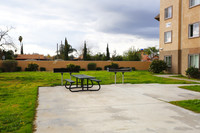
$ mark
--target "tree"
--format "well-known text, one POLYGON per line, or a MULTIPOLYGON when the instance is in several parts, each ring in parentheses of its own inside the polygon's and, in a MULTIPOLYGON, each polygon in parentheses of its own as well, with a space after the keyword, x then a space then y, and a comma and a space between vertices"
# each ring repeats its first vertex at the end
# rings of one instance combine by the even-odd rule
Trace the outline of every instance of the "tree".
POLYGON ((60 55, 59 56, 60 59, 64 59, 64 43, 63 45, 62 40, 59 48, 60 55))
POLYGON ((67 39, 65 37, 65 41, 64 52, 64 60, 69 60, 69 54, 68 56, 69 52, 69 45, 67 39))
POLYGON ((83 60, 87 60, 87 53, 86 40, 84 43, 83 56, 83 60))
POLYGON ((158 55, 159 49, 158 49, 155 47, 149 47, 145 49, 144 48, 144 52, 145 52, 150 56, 148 57, 152 60, 154 56, 158 55))
POLYGON ((14 29, 12 27, 10 28, 8 28, 5 30, 0 29, 0 48, 7 49, 4 47, 8 47, 9 46, 15 49, 16 52, 17 49, 15 45, 12 40, 13 39, 9 36, 8 32, 12 29, 14 29))
POLYGON ((22 39, 23 41, 22 35, 21 37, 20 35, 18 40, 20 41, 21 49, 21 54, 23 54, 23 46, 22 39))
POLYGON ((141 61, 141 56, 140 52, 136 50, 132 47, 133 48, 131 48, 127 51, 124 53, 124 60, 131 61, 141 61))
POLYGON ((106 59, 109 60, 110 60, 110 56, 108 44, 107 43, 106 54, 106 59))

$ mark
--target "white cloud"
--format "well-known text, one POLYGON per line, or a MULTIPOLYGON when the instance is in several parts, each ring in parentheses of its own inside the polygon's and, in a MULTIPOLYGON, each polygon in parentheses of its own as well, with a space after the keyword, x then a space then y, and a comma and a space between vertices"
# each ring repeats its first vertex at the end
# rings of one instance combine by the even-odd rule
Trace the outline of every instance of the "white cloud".
POLYGON ((0 25, 0 29, 4 26, 11 26, 16 27, 10 33, 15 43, 19 47, 18 37, 23 36, 24 50, 25 53, 37 53, 55 55, 56 45, 67 36, 68 41, 74 48, 78 49, 83 46, 84 39, 88 42, 88 46, 92 49, 93 52, 105 52, 106 44, 109 43, 110 51, 117 50, 121 55, 124 51, 133 46, 136 48, 145 48, 145 47, 158 45, 158 37, 151 31, 158 32, 158 25, 154 24, 150 24, 155 20, 144 20, 147 16, 151 19, 159 12, 159 0, 149 0, 144 2, 139 0, 126 0, 122 1, 118 0, 114 1, 103 0, 99 1, 87 0, 46 0, 40 1, 42 0, 6 0, 1 3, 0 7, 1 11, 0 14, 1 18, 0 25), (138 13, 142 13, 139 16, 138 13))

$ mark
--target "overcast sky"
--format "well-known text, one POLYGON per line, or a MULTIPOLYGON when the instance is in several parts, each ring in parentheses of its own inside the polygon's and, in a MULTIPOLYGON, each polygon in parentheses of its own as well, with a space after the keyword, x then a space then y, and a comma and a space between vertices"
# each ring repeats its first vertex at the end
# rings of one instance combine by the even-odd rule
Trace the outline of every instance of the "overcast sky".
MULTIPOLYGON (((132 47, 139 49, 148 47, 159 46, 159 22, 153 18, 159 13, 159 0, 144 0, 146 1, 138 0, 1 0, 0 9, 0 29, 11 26, 15 28, 10 31, 10 36, 12 37, 15 44, 20 48, 18 39, 19 35, 23 37, 24 53, 28 54, 37 53, 48 55, 46 54, 55 55, 56 53, 56 45, 61 43, 61 39, 64 43, 65 36, 71 46, 79 50, 82 48, 85 40, 87 45, 93 54, 97 52, 105 52, 107 43, 109 44, 110 53, 112 54, 115 49, 118 54, 120 54, 132 47)), ((19 54, 20 49, 18 49, 19 54)))

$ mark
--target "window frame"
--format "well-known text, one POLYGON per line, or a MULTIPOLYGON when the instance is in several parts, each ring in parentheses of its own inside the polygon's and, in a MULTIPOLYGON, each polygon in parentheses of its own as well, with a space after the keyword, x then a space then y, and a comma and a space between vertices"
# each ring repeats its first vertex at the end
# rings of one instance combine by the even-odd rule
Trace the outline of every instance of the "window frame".
POLYGON ((164 32, 164 43, 167 44, 172 43, 172 35, 173 37, 172 33, 173 35, 172 31, 173 30, 164 32), (165 40, 165 36, 167 32, 171 32, 171 41, 170 42, 166 42, 165 40))
POLYGON ((196 38, 200 37, 200 21, 198 22, 196 22, 188 25, 188 38, 196 38), (191 34, 190 30, 191 32, 191 27, 190 29, 191 25, 195 25, 193 24, 199 24, 199 35, 197 36, 190 36, 190 32, 191 34))
POLYGON ((191 5, 191 0, 189 0, 189 8, 192 8, 200 5, 200 3, 196 5, 191 5))
POLYGON ((173 17, 173 6, 170 6, 164 9, 164 18, 165 20, 170 19, 173 17), (166 10, 167 8, 167 12, 170 7, 171 9, 171 17, 166 17, 166 10))
POLYGON ((165 57, 164 55, 164 60, 166 63, 168 68, 171 68, 172 66, 172 55, 166 55, 165 57), (168 64, 167 59, 167 58, 171 58, 170 65, 168 64))
POLYGON ((199 57, 199 68, 198 69, 200 70, 200 53, 196 54, 188 54, 188 68, 192 67, 191 66, 191 64, 190 61, 191 63, 190 57, 196 55, 198 55, 199 57))

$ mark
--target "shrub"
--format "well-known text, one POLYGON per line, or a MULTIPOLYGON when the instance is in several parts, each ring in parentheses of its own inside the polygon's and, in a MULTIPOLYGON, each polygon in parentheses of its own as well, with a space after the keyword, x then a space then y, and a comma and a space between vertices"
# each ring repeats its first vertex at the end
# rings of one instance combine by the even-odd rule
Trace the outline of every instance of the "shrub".
POLYGON ((40 67, 40 71, 46 71, 46 68, 44 67, 40 67))
POLYGON ((25 68, 25 71, 32 71, 28 68, 25 68))
POLYGON ((86 69, 82 68, 81 67, 80 71, 86 71, 86 69))
POLYGON ((13 60, 6 60, 2 62, 2 67, 5 72, 12 72, 16 71, 17 63, 17 61, 13 60))
MULTIPOLYGON (((27 71, 37 71, 39 66, 38 64, 34 63, 30 63, 29 65, 28 63, 28 67, 27 71)), ((25 71, 26 71, 26 70, 25 69, 25 71)))
POLYGON ((76 71, 74 72, 78 71, 76 72, 80 71, 81 67, 79 65, 69 64, 68 63, 67 68, 69 71, 76 71))
POLYGON ((186 74, 188 77, 189 78, 200 78, 200 74, 199 69, 194 67, 191 67, 186 70, 186 74))
POLYGON ((88 67, 88 70, 96 70, 96 63, 89 63, 87 67, 88 67))
POLYGON ((111 63, 111 65, 108 65, 104 66, 104 70, 107 70, 107 68, 112 68, 116 69, 120 67, 119 66, 117 63, 111 63))
POLYGON ((4 71, 2 70, 4 69, 0 68, 0 73, 4 71))
POLYGON ((16 71, 19 72, 23 69, 20 67, 16 67, 16 71))
POLYGON ((132 67, 132 71, 136 71, 136 68, 134 67, 132 67))
POLYGON ((149 71, 153 72, 154 73, 159 73, 165 71, 163 70, 167 70, 167 66, 166 62, 165 62, 162 60, 154 60, 150 65, 149 71))
POLYGON ((97 67, 96 70, 99 71, 103 69, 101 67, 97 67))

